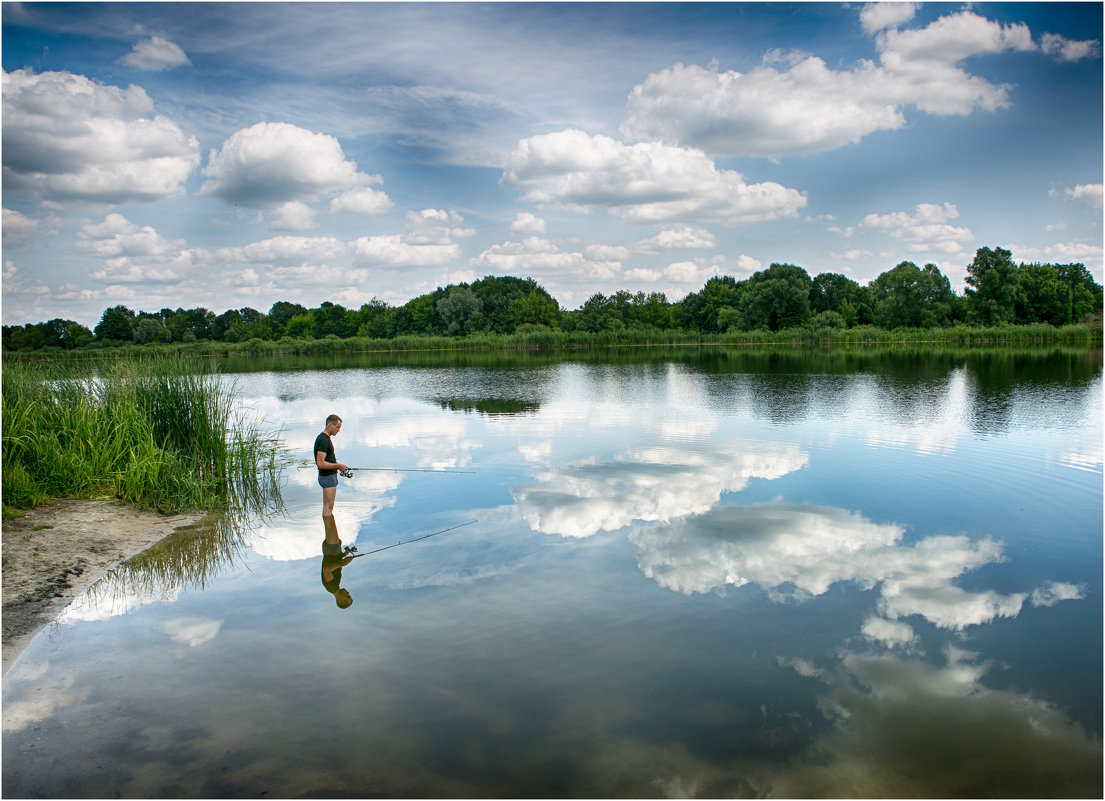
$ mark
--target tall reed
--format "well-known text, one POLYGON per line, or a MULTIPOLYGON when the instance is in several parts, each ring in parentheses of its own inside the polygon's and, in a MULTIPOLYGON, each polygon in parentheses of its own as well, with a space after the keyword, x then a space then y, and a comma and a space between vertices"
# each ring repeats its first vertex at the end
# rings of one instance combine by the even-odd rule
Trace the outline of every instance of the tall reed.
POLYGON ((6 507, 31 507, 51 497, 86 496, 108 492, 137 505, 167 512, 215 508, 235 494, 273 491, 279 445, 275 436, 264 433, 259 422, 245 420, 236 410, 233 388, 205 366, 201 369, 178 358, 130 358, 98 363, 92 373, 78 374, 59 363, 6 361, 3 376, 3 502, 6 507))

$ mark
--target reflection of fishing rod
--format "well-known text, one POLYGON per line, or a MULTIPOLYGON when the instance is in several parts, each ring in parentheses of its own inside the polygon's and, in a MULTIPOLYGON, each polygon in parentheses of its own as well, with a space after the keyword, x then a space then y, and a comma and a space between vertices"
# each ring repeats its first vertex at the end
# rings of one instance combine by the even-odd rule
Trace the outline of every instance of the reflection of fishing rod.
MULTIPOLYGON (((354 467, 348 469, 348 472, 359 471, 411 472, 440 473, 459 474, 474 474, 475 471, 440 469, 399 468, 385 467, 354 467)), ((316 464, 307 462, 297 465, 297 470, 316 468, 316 464)), ((345 477, 353 477, 344 473, 345 477)))
POLYGON ((357 549, 356 546, 351 546, 350 551, 355 553, 351 558, 356 558, 373 554, 396 547, 426 539, 478 522, 476 519, 465 523, 460 524, 429 534, 409 540, 400 542, 364 553, 356 553, 357 549))

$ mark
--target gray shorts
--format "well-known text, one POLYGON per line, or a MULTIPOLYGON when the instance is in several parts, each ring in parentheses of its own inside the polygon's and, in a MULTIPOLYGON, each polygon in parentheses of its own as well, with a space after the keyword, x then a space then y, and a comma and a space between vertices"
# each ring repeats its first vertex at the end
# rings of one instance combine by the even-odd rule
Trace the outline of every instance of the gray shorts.
POLYGON ((336 473, 331 475, 324 475, 320 474, 318 477, 318 482, 321 487, 325 488, 338 487, 338 477, 336 473))

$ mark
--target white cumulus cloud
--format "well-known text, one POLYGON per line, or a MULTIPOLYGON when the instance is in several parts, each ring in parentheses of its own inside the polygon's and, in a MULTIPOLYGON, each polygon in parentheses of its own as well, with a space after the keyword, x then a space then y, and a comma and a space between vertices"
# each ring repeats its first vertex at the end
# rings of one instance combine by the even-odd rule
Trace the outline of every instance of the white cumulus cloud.
POLYGON ((535 235, 543 235, 547 233, 547 225, 545 220, 528 212, 521 212, 516 215, 515 219, 511 224, 510 229, 511 233, 522 235, 528 234, 535 235))
POLYGON ((942 205, 923 203, 917 205, 912 212, 894 212, 886 214, 868 214, 859 223, 860 227, 879 229, 917 250, 956 253, 962 251, 973 237, 971 230, 965 227, 949 225, 948 221, 955 219, 959 216, 958 208, 949 202, 942 205))
POLYGON ((864 59, 850 69, 833 69, 817 56, 798 53, 782 57, 777 51, 768 52, 762 65, 746 73, 679 63, 651 74, 631 91, 620 131, 629 139, 653 140, 701 149, 711 154, 757 156, 772 158, 830 150, 851 144, 874 132, 900 129, 906 125, 905 109, 912 106, 924 112, 939 115, 967 115, 979 109, 990 111, 1007 106, 1009 86, 997 85, 964 70, 959 64, 970 57, 1009 50, 1033 50, 1030 32, 1024 25, 1003 26, 967 10, 942 17, 924 28, 900 30, 896 26, 911 19, 915 8, 910 4, 878 4, 861 10, 861 20, 868 33, 879 31, 876 40, 880 63, 864 59))
POLYGON ((1103 209, 1103 186, 1100 182, 1096 184, 1080 184, 1073 187, 1068 187, 1063 190, 1063 197, 1065 200, 1082 204, 1090 208, 1099 209, 1103 209))
POLYGON ((357 263, 388 268, 398 268, 420 266, 438 266, 450 263, 461 256, 461 248, 452 239, 473 236, 474 230, 461 227, 463 216, 452 210, 425 209, 418 212, 407 211, 403 234, 361 237, 349 244, 357 263))
POLYGON ((519 242, 511 241, 492 246, 479 254, 472 262, 476 265, 506 274, 526 274, 536 271, 555 271, 560 278, 568 277, 608 279, 618 275, 621 269, 621 261, 615 257, 623 251, 598 246, 580 251, 562 250, 555 242, 539 237, 528 237, 519 242))
POLYGON ((183 240, 165 240, 152 226, 140 226, 131 222, 120 213, 107 214, 100 224, 85 224, 78 233, 77 247, 94 255, 105 258, 124 256, 165 256, 178 253, 184 244, 183 240))
POLYGON ((183 195, 184 182, 199 163, 199 148, 196 138, 186 136, 175 122, 155 113, 152 101, 140 86, 124 88, 102 84, 83 76, 65 72, 36 73, 26 68, 3 74, 3 117, 4 123, 3 168, 5 189, 26 190, 45 202, 62 203, 71 201, 106 204, 153 201, 183 195))
POLYGON ((330 212, 334 214, 348 214, 362 216, 371 216, 381 214, 390 210, 394 204, 385 192, 365 186, 344 192, 332 199, 330 203, 330 212))
POLYGON ((279 231, 303 231, 317 228, 317 213, 306 204, 300 201, 290 201, 275 209, 272 213, 270 220, 270 228, 279 231))
POLYGON ((430 266, 447 264, 460 256, 460 248, 456 244, 440 245, 420 245, 403 242, 401 235, 381 235, 360 238, 351 243, 351 248, 357 263, 393 268, 419 266, 430 266))
POLYGON ((17 210, 2 208, 2 234, 4 247, 14 247, 46 234, 52 235, 56 233, 59 222, 55 217, 41 218, 30 217, 17 210))
POLYGON ((521 140, 508 159, 500 184, 506 188, 522 190, 526 200, 539 206, 556 205, 583 212, 602 207, 630 222, 660 223, 698 221, 714 221, 732 225, 792 217, 808 202, 802 192, 771 182, 748 184, 739 172, 719 169, 702 151, 652 142, 627 145, 609 137, 571 129, 521 140))
POLYGON ((207 178, 200 190, 201 194, 218 197, 226 201, 257 208, 272 208, 291 201, 309 202, 328 195, 358 189, 379 179, 358 171, 356 163, 347 159, 338 140, 333 136, 314 132, 286 123, 262 122, 236 132, 224 142, 221 148, 211 150, 203 173, 207 178))
POLYGON ((251 263, 267 265, 290 265, 312 263, 331 262, 345 255, 347 251, 344 243, 333 237, 278 236, 273 238, 255 242, 236 248, 225 248, 217 250, 214 256, 220 260, 241 263, 251 263))
POLYGON ((719 247, 716 237, 704 228, 688 225, 678 225, 663 230, 653 237, 638 243, 638 247, 644 250, 707 249, 713 249, 719 247))
POLYGON ((864 31, 869 34, 874 34, 886 28, 897 27, 913 18, 916 13, 917 5, 911 2, 876 2, 865 4, 860 13, 860 19, 864 31))
POLYGON ((130 53, 119 60, 128 66, 145 71, 161 71, 183 66, 190 66, 191 63, 183 49, 173 42, 161 36, 155 36, 135 43, 130 53))
POLYGON ((403 237, 407 243, 418 245, 445 245, 452 244, 453 239, 469 237, 475 235, 475 230, 470 228, 462 228, 463 216, 454 210, 424 209, 417 212, 407 211, 403 237))

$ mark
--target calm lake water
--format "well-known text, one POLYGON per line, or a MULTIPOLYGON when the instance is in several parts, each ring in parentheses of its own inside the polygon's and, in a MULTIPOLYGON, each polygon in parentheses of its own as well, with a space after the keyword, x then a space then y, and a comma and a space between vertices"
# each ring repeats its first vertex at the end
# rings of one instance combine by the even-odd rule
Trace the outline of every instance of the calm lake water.
POLYGON ((347 464, 437 472, 360 471, 339 486, 335 519, 338 537, 365 555, 347 564, 329 589, 323 582, 321 496, 314 469, 285 469, 282 509, 246 510, 175 535, 99 585, 29 646, 3 682, 3 793, 5 797, 825 797, 1102 796, 1102 365, 1100 352, 821 353, 783 354, 693 350, 569 361, 458 356, 441 360, 230 363, 246 411, 278 426, 289 450, 305 460, 328 412, 345 419, 335 450, 347 464), (330 590, 340 585, 354 601, 342 610, 330 590))

